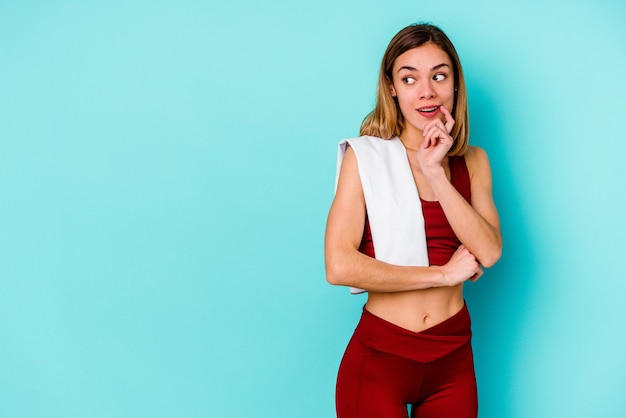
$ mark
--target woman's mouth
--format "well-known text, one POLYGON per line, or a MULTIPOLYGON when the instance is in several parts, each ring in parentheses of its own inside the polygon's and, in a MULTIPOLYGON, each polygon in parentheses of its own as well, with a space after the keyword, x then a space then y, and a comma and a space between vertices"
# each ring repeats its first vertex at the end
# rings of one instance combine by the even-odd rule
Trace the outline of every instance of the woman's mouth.
POLYGON ((424 107, 417 109, 420 114, 427 117, 433 117, 437 115, 439 108, 439 106, 431 106, 429 107, 424 107))

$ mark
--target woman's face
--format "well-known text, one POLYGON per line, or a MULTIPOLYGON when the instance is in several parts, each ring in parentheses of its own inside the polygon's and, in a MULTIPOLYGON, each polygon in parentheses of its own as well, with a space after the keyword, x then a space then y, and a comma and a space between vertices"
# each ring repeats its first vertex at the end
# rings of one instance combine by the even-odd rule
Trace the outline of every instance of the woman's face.
POLYGON ((447 53, 432 43, 428 43, 419 47, 406 51, 395 60, 392 70, 391 94, 397 97, 400 109, 405 119, 405 130, 423 130, 424 125, 435 118, 445 121, 444 116, 438 108, 443 105, 451 112, 454 105, 454 76, 452 63, 447 53))

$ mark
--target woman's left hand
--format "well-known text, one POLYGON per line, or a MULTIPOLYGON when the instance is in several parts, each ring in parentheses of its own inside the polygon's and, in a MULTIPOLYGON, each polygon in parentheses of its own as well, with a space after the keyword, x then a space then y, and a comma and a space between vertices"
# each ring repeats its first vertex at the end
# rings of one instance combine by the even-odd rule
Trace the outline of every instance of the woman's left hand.
POLYGON ((445 123, 438 118, 425 124, 423 131, 424 140, 418 154, 418 160, 422 171, 426 177, 435 172, 442 167, 441 163, 452 146, 454 141, 450 134, 455 122, 449 110, 442 105, 439 109, 445 117, 445 123))

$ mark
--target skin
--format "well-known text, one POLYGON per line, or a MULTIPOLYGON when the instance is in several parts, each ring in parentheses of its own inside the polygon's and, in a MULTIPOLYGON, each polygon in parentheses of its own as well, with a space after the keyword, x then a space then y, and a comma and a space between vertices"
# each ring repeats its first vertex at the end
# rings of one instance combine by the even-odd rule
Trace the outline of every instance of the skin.
POLYGON ((351 148, 347 149, 341 168, 336 194, 329 213, 325 241, 325 255, 327 279, 331 284, 358 287, 368 291, 367 309, 374 314, 401 327, 418 332, 437 324, 458 312, 464 305, 462 290, 464 281, 477 279, 483 274, 482 266, 491 267, 501 256, 502 242, 498 217, 492 196, 491 171, 486 153, 480 148, 470 147, 465 155, 471 182, 472 202, 468 204, 451 183, 447 153, 454 143, 449 134, 455 122, 449 111, 454 106, 454 80, 451 60, 443 50, 431 43, 406 51, 396 59, 392 71, 392 80, 388 80, 391 94, 396 97, 405 120, 405 128, 399 137, 405 146, 417 189, 422 199, 439 202, 452 228, 462 244, 445 265, 424 267, 391 265, 369 257, 358 251, 363 232, 366 210, 355 154, 351 148), (436 112, 424 114, 416 109, 437 107, 436 112))

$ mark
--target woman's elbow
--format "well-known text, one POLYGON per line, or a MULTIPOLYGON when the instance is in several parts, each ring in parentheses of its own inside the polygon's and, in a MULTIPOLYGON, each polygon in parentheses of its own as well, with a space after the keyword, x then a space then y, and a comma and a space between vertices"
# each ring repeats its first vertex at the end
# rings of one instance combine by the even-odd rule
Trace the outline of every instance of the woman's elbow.
POLYGON ((347 275, 345 264, 333 257, 327 257, 325 263, 326 279, 329 284, 338 286, 345 285, 345 278, 347 275))
POLYGON ((480 260, 481 265, 486 268, 490 268, 498 262, 501 257, 502 253, 502 246, 503 245, 499 244, 492 249, 489 253, 483 255, 480 260))
POLYGON ((329 284, 337 286, 338 285, 342 285, 342 274, 339 273, 339 269, 335 266, 329 265, 327 262, 326 267, 326 279, 329 284))

